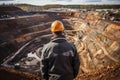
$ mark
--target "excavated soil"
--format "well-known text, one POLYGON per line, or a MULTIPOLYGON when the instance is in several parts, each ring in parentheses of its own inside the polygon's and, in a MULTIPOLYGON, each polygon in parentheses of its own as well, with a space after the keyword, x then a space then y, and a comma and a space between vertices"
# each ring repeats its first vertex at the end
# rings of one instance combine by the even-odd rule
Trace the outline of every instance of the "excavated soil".
MULTIPOLYGON (((74 80, 120 80, 120 64, 116 64, 116 65, 109 67, 103 68, 95 71, 91 73, 82 73, 78 74, 78 77, 74 80)), ((42 79, 38 76, 35 75, 27 72, 24 72, 12 69, 5 68, 1 67, 0 70, 0 79, 3 80, 44 80, 42 79)))
MULTIPOLYGON (((42 44, 41 46, 49 41, 51 35, 49 27, 52 22, 53 21, 57 19, 62 20, 65 25, 67 30, 65 31, 66 35, 66 36, 70 41, 74 42, 77 47, 81 60, 81 65, 80 70, 78 76, 75 80, 120 80, 120 64, 116 64, 120 61, 120 54, 119 56, 120 48, 120 37, 118 37, 120 34, 120 25, 115 23, 114 21, 104 20, 102 20, 100 13, 96 12, 92 12, 92 11, 87 13, 81 11, 81 13, 75 12, 77 13, 67 12, 60 12, 58 17, 57 12, 45 12, 35 15, 30 14, 20 9, 19 11, 20 11, 25 14, 27 14, 27 16, 16 13, 17 16, 14 16, 15 13, 13 15, 9 14, 10 15, 7 20, 1 19, 0 25, 1 23, 0 32, 0 59, 0 63, 4 62, 3 58, 5 58, 12 53, 16 52, 25 42, 32 40, 37 37, 41 37, 39 38, 34 42, 32 46, 27 47, 21 54, 15 57, 11 62, 17 62, 22 58, 18 58, 25 53, 25 50, 27 55, 27 49, 29 53, 29 49, 30 50, 38 44, 42 44), (39 41, 41 42, 37 42, 37 40, 39 41), (16 19, 11 19, 14 18, 16 19), (13 28, 12 30, 10 29, 13 28)), ((0 67, 0 79, 3 80, 42 80, 40 77, 35 74, 34 74, 20 70, 11 69, 11 68, 0 67)), ((16 11, 17 8, 15 8, 15 12, 16 11)), ((112 17, 114 16, 110 16, 110 18, 112 17)), ((13 6, 11 9, 14 8, 13 6)), ((2 14, 0 14, 0 15, 4 15, 2 14)), ((36 49, 38 48, 37 46, 36 49)))
POLYGON ((41 78, 33 74, 25 72, 18 71, 13 69, 11 69, 0 67, 0 79, 3 80, 43 80, 41 78))
POLYGON ((109 66, 95 71, 90 73, 79 74, 77 78, 74 80, 120 80, 120 64, 116 64, 118 65, 110 66, 112 67, 109 66))

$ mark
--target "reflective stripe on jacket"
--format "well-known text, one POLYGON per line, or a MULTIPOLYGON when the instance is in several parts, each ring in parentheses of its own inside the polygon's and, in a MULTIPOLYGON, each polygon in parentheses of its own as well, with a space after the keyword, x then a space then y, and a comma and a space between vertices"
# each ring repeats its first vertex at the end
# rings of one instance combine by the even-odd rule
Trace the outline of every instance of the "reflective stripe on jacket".
POLYGON ((72 80, 77 76, 79 69, 80 62, 79 57, 77 53, 77 51, 75 47, 75 46, 68 42, 67 41, 64 36, 58 36, 53 39, 47 44, 43 47, 41 59, 42 59, 41 62, 41 73, 44 79, 49 80, 72 80))

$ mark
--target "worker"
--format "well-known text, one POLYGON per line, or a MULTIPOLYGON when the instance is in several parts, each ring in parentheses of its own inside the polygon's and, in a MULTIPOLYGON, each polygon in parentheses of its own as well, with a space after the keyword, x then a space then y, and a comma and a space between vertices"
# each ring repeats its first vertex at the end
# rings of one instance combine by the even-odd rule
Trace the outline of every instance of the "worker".
POLYGON ((64 26, 62 22, 58 20, 54 21, 51 25, 51 31, 54 36, 49 43, 45 44, 42 50, 41 61, 41 73, 42 77, 46 80, 73 80, 77 75, 79 70, 80 62, 78 54, 75 46, 67 41, 64 35, 64 26))

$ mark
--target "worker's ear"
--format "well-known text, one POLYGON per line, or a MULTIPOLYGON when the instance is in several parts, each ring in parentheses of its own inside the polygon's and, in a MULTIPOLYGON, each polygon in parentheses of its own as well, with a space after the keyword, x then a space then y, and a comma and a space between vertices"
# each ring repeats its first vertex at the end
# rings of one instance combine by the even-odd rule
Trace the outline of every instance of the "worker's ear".
POLYGON ((65 31, 62 31, 62 34, 65 35, 65 31))
POLYGON ((53 31, 52 33, 53 37, 55 34, 53 31))

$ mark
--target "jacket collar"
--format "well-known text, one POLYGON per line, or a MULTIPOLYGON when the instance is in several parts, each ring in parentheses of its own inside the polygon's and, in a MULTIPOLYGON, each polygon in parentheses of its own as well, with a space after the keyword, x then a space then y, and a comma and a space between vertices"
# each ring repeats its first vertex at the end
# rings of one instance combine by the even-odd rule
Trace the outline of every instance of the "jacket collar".
POLYGON ((66 41, 66 39, 64 35, 55 35, 55 36, 51 38, 51 42, 61 43, 62 42, 66 41))

